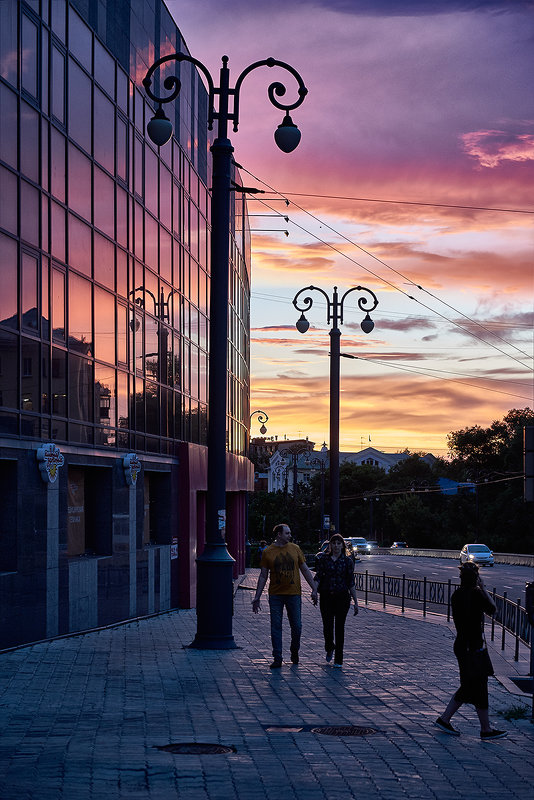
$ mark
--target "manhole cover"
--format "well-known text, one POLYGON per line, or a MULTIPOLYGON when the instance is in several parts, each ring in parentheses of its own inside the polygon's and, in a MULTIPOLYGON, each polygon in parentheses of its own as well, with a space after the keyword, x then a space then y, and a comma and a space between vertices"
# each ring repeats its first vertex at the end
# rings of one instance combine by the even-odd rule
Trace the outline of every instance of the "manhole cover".
POLYGON ((172 743, 164 746, 157 746, 156 749, 175 754, 185 754, 204 755, 233 753, 237 752, 235 747, 217 744, 203 743, 172 743))
POLYGON ((325 735, 342 737, 340 736, 364 736, 373 734, 377 731, 372 728, 353 726, 326 726, 322 727, 313 727, 310 732, 325 735))

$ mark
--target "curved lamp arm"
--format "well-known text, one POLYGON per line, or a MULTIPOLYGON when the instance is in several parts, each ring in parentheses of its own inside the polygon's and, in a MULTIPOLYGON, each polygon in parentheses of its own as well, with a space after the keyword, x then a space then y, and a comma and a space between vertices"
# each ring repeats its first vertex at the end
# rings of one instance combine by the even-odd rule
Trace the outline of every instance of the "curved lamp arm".
POLYGON ((299 303, 299 298, 303 293, 311 291, 317 291, 321 293, 326 300, 327 308, 327 323, 329 323, 331 319, 331 301, 327 294, 322 288, 311 285, 300 290, 297 293, 293 299, 293 304, 297 311, 301 311, 301 316, 297 323, 297 329, 302 333, 306 332, 309 326, 309 324, 305 316, 304 312, 309 310, 313 304, 313 298, 309 296, 302 297, 302 307, 299 303))
POLYGON ((142 82, 148 96, 161 107, 163 103, 171 102, 176 99, 181 89, 181 81, 176 75, 170 75, 165 78, 163 84, 165 89, 172 93, 165 97, 161 97, 153 93, 151 89, 152 77, 155 71, 160 68, 163 64, 173 60, 180 63, 184 61, 190 63, 199 68, 206 79, 208 86, 209 101, 208 118, 208 129, 212 131, 215 114, 214 104, 215 92, 213 80, 207 68, 198 60, 184 53, 174 53, 160 58, 151 66, 142 82))
POLYGON ((343 307, 345 298, 352 292, 357 291, 369 293, 370 297, 364 295, 359 297, 357 303, 360 310, 368 313, 374 310, 378 304, 378 300, 373 291, 365 287, 359 286, 350 288, 346 291, 339 302, 339 319, 340 323, 343 323, 343 307))
POLYGON ((261 422, 260 432, 263 436, 267 431, 267 428, 265 424, 269 418, 265 411, 257 410, 250 414, 250 420, 252 421, 253 416, 258 415, 258 422, 261 422))
POLYGON ((255 62, 248 67, 244 69, 237 79, 234 90, 230 90, 234 95, 234 105, 233 114, 229 114, 229 118, 233 119, 233 129, 235 133, 238 129, 239 117, 239 101, 241 85, 245 77, 251 72, 257 68, 264 66, 271 68, 277 66, 286 70, 293 75, 298 84, 298 99, 292 104, 285 104, 278 101, 275 96, 281 97, 285 95, 286 91, 286 87, 280 82, 274 82, 268 86, 268 96, 271 103, 277 108, 286 112, 287 116, 289 111, 299 107, 302 103, 308 92, 300 75, 295 69, 285 62, 279 61, 273 58, 267 59, 255 62))

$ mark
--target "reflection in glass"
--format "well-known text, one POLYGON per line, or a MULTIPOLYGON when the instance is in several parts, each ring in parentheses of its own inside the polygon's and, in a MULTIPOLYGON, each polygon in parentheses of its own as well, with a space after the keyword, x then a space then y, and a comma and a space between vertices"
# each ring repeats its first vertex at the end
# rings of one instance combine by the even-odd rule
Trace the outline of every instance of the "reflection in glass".
POLYGON ((13 85, 17 86, 17 66, 18 62, 17 49, 17 26, 19 9, 18 4, 4 2, 0 2, 0 76, 13 85))
POLYGON ((118 185, 116 186, 117 200, 117 228, 116 239, 119 244, 126 248, 128 241, 127 237, 128 233, 128 216, 127 212, 128 206, 128 194, 118 185))
POLYGON ((0 166, 0 227, 17 235, 17 214, 18 202, 17 177, 6 169, 0 166))
POLYGON ((51 86, 51 113, 63 126, 65 122, 65 55, 54 46, 52 46, 52 63, 51 86))
POLYGON ((88 355, 93 351, 92 326, 92 310, 91 283, 71 272, 69 279, 69 348, 88 355))
POLYGON ((94 239, 94 279, 112 290, 114 289, 114 270, 115 248, 114 243, 99 234, 95 230, 94 239))
POLYGON ((92 33, 72 7, 69 10, 69 49, 76 57, 81 64, 86 68, 88 72, 92 72, 92 33))
POLYGON ((0 234, 0 274, 2 277, 2 284, 0 294, 0 324, 14 328, 18 328, 17 297, 17 245, 14 240, 4 235, 0 234))
MULTIPOLYGON (((30 106, 26 103, 21 101, 20 127, 21 171, 24 175, 37 184, 39 180, 39 126, 40 122, 38 113, 30 106)), ((9 140, 16 138, 5 134, 9 129, 5 126, 6 120, 2 118, 2 122, 4 131, 1 138, 5 138, 9 140)))
POLYGON ((91 277, 91 253, 92 249, 91 240, 91 236, 92 232, 90 227, 82 222, 71 214, 69 214, 69 265, 82 272, 89 277, 91 277))
POLYGON ((158 269, 158 224, 149 213, 145 213, 145 263, 157 272, 158 269))
POLYGON ((23 212, 21 215, 21 239, 39 248, 40 201, 40 195, 39 190, 23 180, 21 182, 21 205, 23 212))
POLYGON ((102 289, 95 287, 95 358, 107 362, 111 364, 115 364, 115 299, 113 295, 102 289))
POLYGON ((160 220, 167 228, 171 229, 171 212, 172 184, 171 173, 162 165, 160 165, 160 206, 159 208, 160 220))
POLYGON ((39 387, 40 365, 39 352, 40 346, 38 342, 23 337, 21 343, 21 395, 20 408, 24 411, 39 411, 39 387))
POLYGON ((34 330, 38 330, 39 321, 38 300, 38 265, 37 258, 23 251, 21 259, 22 274, 21 277, 21 312, 22 326, 34 330))
POLYGON ((127 183, 128 174, 127 170, 128 154, 128 149, 127 145, 128 141, 127 137, 128 133, 128 128, 126 123, 120 115, 117 115, 116 122, 116 149, 117 177, 127 183))
POLYGON ((38 98, 38 30, 37 25, 24 14, 22 14, 21 51, 21 79, 23 89, 35 98, 38 98))
POLYGON ((49 198, 43 193, 41 196, 41 249, 49 252, 49 198))
POLYGON ((162 278, 170 283, 172 280, 172 237, 160 226, 160 247, 159 264, 160 268, 159 271, 162 278))
POLYGON ((115 62, 104 47, 100 43, 96 37, 94 43, 95 52, 94 56, 94 72, 95 78, 110 96, 113 100, 115 97, 115 62))
POLYGON ((128 295, 128 261, 127 254, 118 247, 116 253, 117 257, 117 261, 116 265, 117 269, 117 293, 126 298, 128 295))
POLYGON ((91 163, 89 159, 81 153, 79 149, 69 143, 69 207, 89 222, 91 222, 91 163))
POLYGON ((92 106, 91 99, 91 91, 92 85, 90 80, 76 64, 73 59, 69 57, 69 70, 68 91, 69 95, 68 112, 68 123, 70 136, 89 153, 91 152, 91 139, 92 123, 91 110, 92 106))
POLYGON ((52 269, 52 329, 53 339, 65 340, 65 274, 61 271, 57 269, 52 269))
POLYGON ((41 412, 45 414, 50 414, 50 352, 48 347, 43 347, 41 353, 41 412))
POLYGON ((150 317, 146 315, 145 327, 146 325, 145 344, 145 374, 148 379, 158 380, 159 360, 159 347, 158 322, 150 317))
MULTIPOLYGON (((115 373, 114 369, 97 364, 95 364, 95 422, 113 429, 116 425, 116 402, 115 373)), ((110 443, 111 430, 107 430, 106 442, 110 443)))
POLYGON ((128 324, 128 308, 119 303, 117 307, 117 360, 119 364, 127 364, 127 355, 128 333, 129 329, 128 324))
POLYGON ((150 210, 154 216, 158 216, 158 169, 159 163, 156 155, 148 145, 145 149, 145 207, 150 210))
POLYGON ((119 371, 117 375, 117 419, 118 427, 123 428, 129 428, 129 374, 119 371))
POLYGON ((144 240, 143 233, 144 227, 143 223, 144 219, 144 212, 141 206, 137 203, 135 203, 135 217, 134 224, 135 228, 134 237, 134 252, 137 258, 143 261, 144 255, 144 247, 143 249, 144 240))
POLYGON ((135 430, 140 431, 145 431, 145 400, 144 381, 137 377, 135 380, 135 430))
MULTIPOLYGON (((0 159, 7 163, 15 169, 17 169, 17 102, 16 95, 5 86, 4 84, 0 83, 0 118, 3 124, 3 132, 0 138, 0 159)), ((0 62, 0 75, 2 72, 2 67, 0 62)))
POLYGON ((115 113, 114 106, 100 90, 95 87, 94 92, 94 135, 93 139, 94 147, 94 156, 110 173, 114 172, 115 113))
POLYGON ((42 257, 41 270, 41 315, 42 329, 41 334, 44 339, 49 339, 50 334, 49 323, 50 320, 49 313, 50 308, 49 303, 49 261, 46 257, 42 257))
POLYGON ((65 210, 61 206, 52 201, 51 206, 51 247, 52 255, 59 260, 65 262, 65 210))
POLYGON ((65 139, 63 135, 57 131, 58 130, 51 125, 51 192, 60 202, 65 202, 65 182, 66 176, 65 153, 65 139))
POLYGON ((0 405, 12 409, 18 409, 17 389, 18 385, 18 335, 0 329, 0 405))
POLYGON ((66 372, 66 363, 67 353, 56 348, 52 349, 52 357, 51 382, 52 388, 51 392, 52 398, 52 414, 63 417, 67 416, 66 372))
POLYGON ((134 191, 141 197, 143 197, 143 142, 140 138, 136 136, 134 142, 134 191))
POLYGON ((95 166, 94 171, 94 224, 111 238, 114 238, 114 219, 115 215, 114 192, 114 182, 101 170, 95 166))
POLYGON ((92 422, 93 374, 93 366, 90 360, 71 353, 69 355, 68 397, 69 407, 69 417, 75 419, 88 422, 92 422))
POLYGON ((146 432, 152 434, 159 435, 159 394, 157 384, 147 380, 145 384, 146 398, 146 432))

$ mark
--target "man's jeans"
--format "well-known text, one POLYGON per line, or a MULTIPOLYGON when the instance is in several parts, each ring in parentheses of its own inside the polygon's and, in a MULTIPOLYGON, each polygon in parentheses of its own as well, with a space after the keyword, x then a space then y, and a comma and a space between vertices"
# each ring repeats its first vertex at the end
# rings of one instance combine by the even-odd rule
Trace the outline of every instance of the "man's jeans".
POLYGON ((282 660, 282 620, 284 606, 286 609, 291 631, 291 641, 290 650, 292 656, 298 655, 300 644, 302 626, 301 611, 301 595, 269 595, 272 646, 273 650, 273 658, 276 660, 282 660))

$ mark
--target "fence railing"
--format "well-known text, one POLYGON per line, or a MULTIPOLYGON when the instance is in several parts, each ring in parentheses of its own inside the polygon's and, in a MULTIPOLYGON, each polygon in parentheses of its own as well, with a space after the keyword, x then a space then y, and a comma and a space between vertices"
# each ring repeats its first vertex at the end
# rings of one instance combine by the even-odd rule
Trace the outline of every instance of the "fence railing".
MULTIPOLYGON (((451 595, 459 584, 450 580, 446 582, 429 580, 425 577, 421 579, 408 578, 404 575, 400 576, 389 576, 384 572, 380 574, 370 574, 368 570, 364 572, 355 572, 355 584, 357 591, 363 593, 367 605, 370 595, 376 595, 381 598, 383 607, 386 608, 388 598, 392 598, 396 605, 400 605, 402 613, 408 607, 422 608, 423 617, 429 612, 446 614, 447 620, 451 621, 451 595)), ((497 609, 495 614, 491 619, 491 638, 493 642, 498 634, 501 640, 501 650, 505 650, 506 634, 513 635, 515 642, 514 660, 519 661, 519 647, 521 642, 530 649, 533 634, 526 611, 521 604, 521 600, 514 601, 509 599, 505 591, 502 596, 497 594, 495 587, 491 593, 497 609)))

